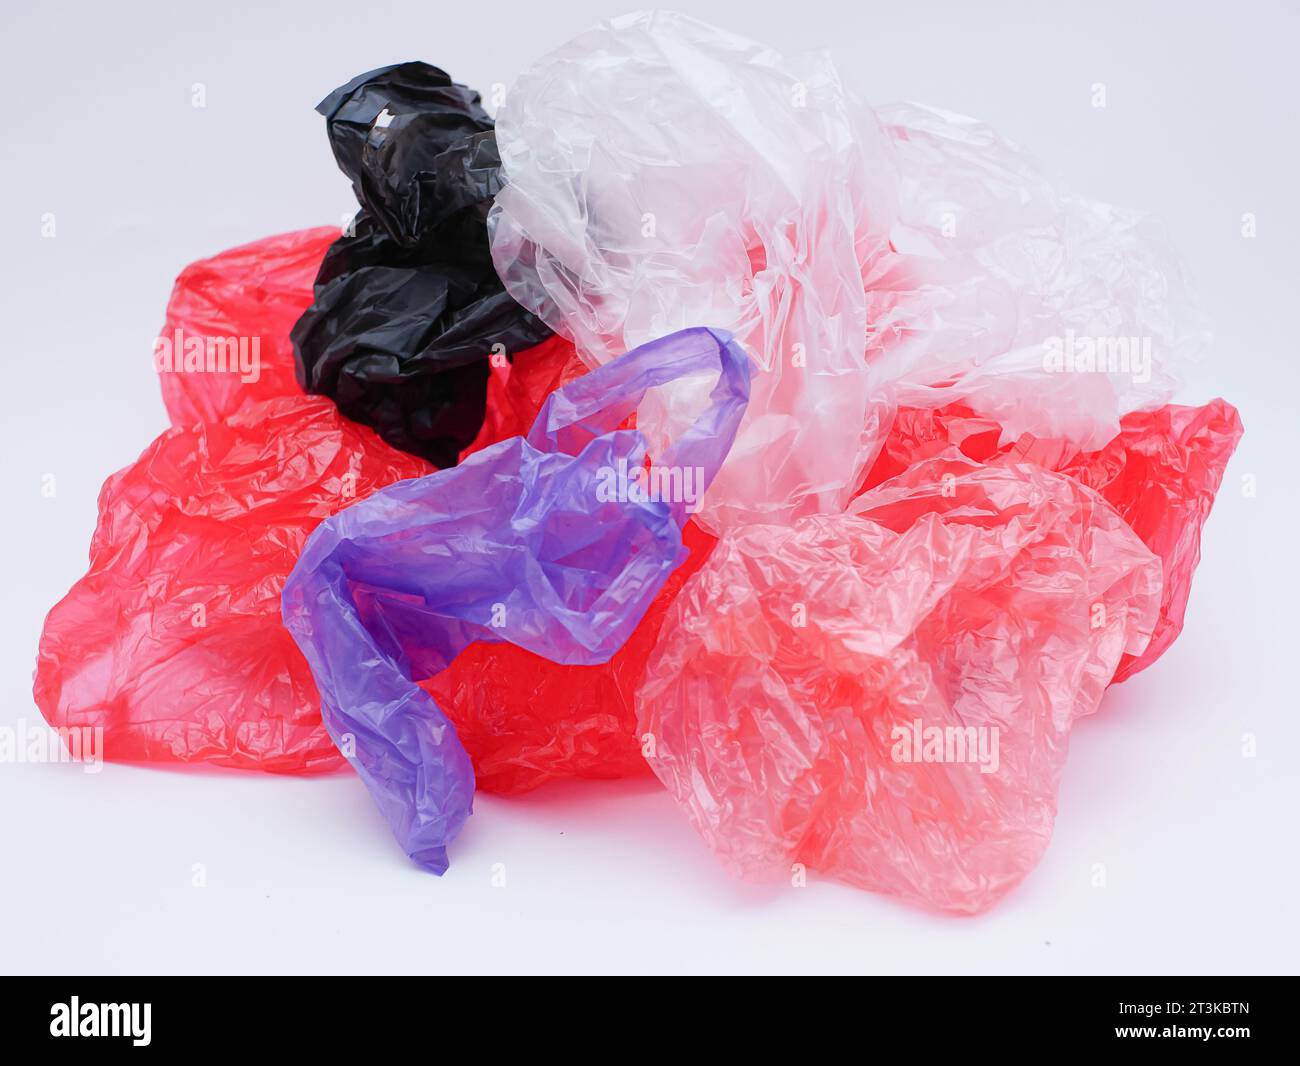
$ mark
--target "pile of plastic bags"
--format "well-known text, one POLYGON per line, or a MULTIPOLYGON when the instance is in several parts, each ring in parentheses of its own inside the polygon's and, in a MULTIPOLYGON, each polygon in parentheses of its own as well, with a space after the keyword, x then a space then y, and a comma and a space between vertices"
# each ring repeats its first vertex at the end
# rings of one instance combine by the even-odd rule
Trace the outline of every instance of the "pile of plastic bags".
POLYGON ((1179 264, 1154 221, 1061 190, 1026 155, 972 119, 907 104, 874 111, 853 97, 825 55, 792 58, 684 17, 658 11, 608 21, 539 60, 517 80, 494 125, 475 93, 421 62, 361 74, 321 103, 334 153, 361 206, 351 226, 272 237, 192 265, 180 275, 154 355, 172 427, 104 487, 88 573, 50 613, 40 645, 35 697, 52 726, 103 726, 106 757, 307 773, 353 765, 410 857, 440 873, 479 788, 514 794, 558 778, 656 774, 725 866, 750 879, 787 879, 805 869, 948 911, 980 912, 1022 879, 1047 847, 1072 723, 1098 709, 1107 687, 1152 664, 1181 631, 1204 522, 1242 428, 1235 409, 1220 399, 1197 409, 1168 403, 1206 339, 1179 264))

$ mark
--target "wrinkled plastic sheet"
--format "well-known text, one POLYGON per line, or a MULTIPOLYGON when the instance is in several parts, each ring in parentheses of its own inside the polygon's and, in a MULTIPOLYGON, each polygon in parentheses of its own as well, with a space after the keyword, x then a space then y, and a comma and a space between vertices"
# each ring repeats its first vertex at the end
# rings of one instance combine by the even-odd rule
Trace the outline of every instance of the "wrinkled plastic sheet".
POLYGON ((1071 725, 1096 709, 1123 656, 1141 656, 1156 624, 1161 592, 1160 563, 1109 504, 1078 481, 1028 464, 982 465, 956 455, 924 460, 855 500, 848 514, 811 516, 789 525, 752 525, 727 533, 670 607, 638 699, 638 731, 654 738, 652 767, 724 865, 744 878, 788 881, 812 870, 909 901, 960 912, 983 911, 1023 878, 1048 846, 1071 725))
MULTIPOLYGON (((1011 439, 1029 433, 1096 450, 1115 435, 1121 415, 1165 402, 1205 337, 1185 287, 1182 268, 1153 221, 1063 192, 1022 152, 973 119, 906 105, 875 114, 848 92, 825 55, 790 57, 671 12, 644 12, 603 23, 542 58, 518 79, 498 117, 497 135, 506 181, 488 218, 496 267, 512 296, 574 342, 582 359, 595 367, 637 344, 685 325, 704 323, 731 330, 762 369, 740 436, 700 518, 708 529, 842 511, 880 449, 896 406, 941 406, 960 401, 999 421, 1011 439), (1072 357, 1089 341, 1107 346, 1102 372, 1072 357)), ((698 403, 699 382, 683 382, 649 400, 637 422, 652 440, 678 427, 698 403)))
POLYGON ((172 425, 187 426, 206 421, 218 421, 244 408, 269 399, 304 395, 296 381, 290 330, 312 301, 312 282, 331 243, 340 235, 336 227, 321 227, 264 238, 189 264, 177 277, 168 303, 163 328, 155 342, 154 359, 167 412, 172 425))
POLYGON ((706 488, 731 445, 748 396, 750 364, 728 335, 698 328, 662 338, 570 383, 549 397, 527 438, 513 438, 477 453, 454 469, 390 487, 325 522, 310 539, 283 591, 284 621, 310 663, 320 691, 322 716, 331 735, 351 759, 403 849, 420 865, 437 873, 447 869, 446 847, 470 814, 474 783, 470 761, 446 715, 416 682, 442 672, 470 643, 506 641, 561 664, 607 663, 633 632, 661 587, 686 556, 681 537, 692 495, 683 490, 639 495, 617 473, 642 470, 648 445, 638 430, 618 429, 647 391, 689 374, 714 373, 710 402, 687 431, 655 460, 654 468, 706 488))
POLYGON ((1101 494, 1162 563, 1163 580, 1159 617, 1152 639, 1141 656, 1124 656, 1114 679, 1119 682, 1152 664, 1170 646, 1181 631, 1196 566, 1200 559, 1200 532, 1210 512, 1228 462, 1243 432, 1237 409, 1219 398, 1201 407, 1168 405, 1152 411, 1137 411, 1123 417, 1118 435, 1097 451, 1082 451, 1067 442, 1024 436, 1004 444, 1001 424, 975 414, 963 404, 932 410, 904 408, 898 412, 878 460, 863 485, 870 489, 927 458, 956 450, 968 458, 985 463, 1030 463, 1066 474, 1101 494))
MULTIPOLYGON (((137 462, 105 483, 90 571, 51 613, 42 639, 35 697, 51 724, 105 728, 105 757, 111 760, 192 763, 292 773, 325 771, 346 765, 321 723, 316 685, 280 619, 280 590, 306 537, 322 517, 394 481, 429 473, 430 465, 388 447, 368 429, 345 421, 329 401, 304 395, 296 382, 289 330, 311 300, 313 279, 338 230, 326 227, 271 236, 193 263, 178 275, 154 354, 162 395, 176 430, 159 438, 137 462), (230 564, 209 567, 214 552, 230 564)), ((554 337, 491 372, 486 419, 470 450, 478 450, 527 429, 551 391, 585 371, 566 341, 554 337)), ((552 761, 550 772, 566 776, 564 764, 552 761)))
MULTIPOLYGON (((958 404, 938 409, 900 409, 880 455, 862 486, 871 489, 922 461, 954 452, 979 463, 1028 462, 1072 477, 1103 495, 1161 562, 1163 574, 1160 610, 1152 639, 1141 656, 1122 656, 1114 681, 1121 681, 1154 662, 1180 633, 1199 551, 1200 532, 1242 429, 1232 406, 1219 399, 1201 408, 1174 406, 1124 416, 1120 435, 1100 451, 1082 452, 1067 443, 1026 437, 1001 445, 1001 425, 958 404)), ((670 579, 626 645, 607 665, 561 666, 509 644, 472 645, 445 671, 424 683, 451 719, 473 761, 480 791, 521 792, 562 776, 619 777, 644 773, 643 743, 636 730, 634 701, 665 612, 685 580, 701 566, 717 541, 691 523, 686 526, 691 556, 670 579)))
POLYGON ((505 360, 545 340, 551 331, 507 295, 492 265, 484 223, 499 183, 499 162, 491 122, 476 93, 426 63, 406 63, 369 72, 338 88, 320 104, 337 163, 352 181, 361 208, 348 232, 337 238, 320 264, 313 301, 291 331, 300 385, 308 392, 331 397, 348 417, 373 427, 390 444, 445 468, 476 438, 484 419, 490 357, 505 360))
POLYGON ((52 727, 103 729, 103 755, 109 760, 204 763, 242 769, 305 774, 338 768, 344 761, 321 725, 316 691, 307 663, 282 625, 279 610, 281 588, 308 536, 322 519, 382 486, 430 472, 430 465, 388 447, 368 429, 345 420, 325 399, 302 396, 256 402, 219 420, 168 429, 133 464, 109 478, 101 492, 88 572, 49 613, 40 641, 34 695, 52 727))
POLYGON ((474 766, 477 791, 504 794, 524 793, 552 781, 575 778, 610 779, 648 775, 650 771, 636 726, 635 699, 666 613, 685 581, 704 564, 716 540, 691 521, 683 529, 683 545, 690 554, 669 577, 621 648, 602 664, 559 663, 510 643, 474 643, 461 652, 446 670, 421 683, 451 720, 474 766))
POLYGON ((332 147, 362 206, 353 226, 272 237, 192 265, 179 278, 155 356, 174 429, 105 486, 89 573, 49 615, 35 691, 51 725, 105 725, 108 755, 312 773, 351 757, 405 849, 437 872, 478 788, 518 793, 555 778, 655 771, 729 868, 761 881, 810 869, 917 902, 965 913, 984 910, 1025 876, 1047 845, 1071 723, 1095 709, 1105 687, 1151 664, 1180 632, 1204 522, 1242 427, 1231 405, 1161 406, 1205 340, 1178 263, 1151 219, 1073 196, 981 122, 913 104, 870 110, 846 92, 826 57, 788 57, 680 16, 656 12, 614 19, 544 58, 513 89, 496 134, 475 93, 425 64, 400 64, 360 76, 322 102, 332 147), (714 484, 698 526, 678 507, 598 506, 594 471, 655 456, 701 460, 714 484), (282 607, 306 658, 274 618, 285 575, 312 529, 340 506, 430 467, 393 451, 295 382, 300 381, 401 448, 463 469, 396 486, 324 523, 291 579, 282 607), (1115 369, 1048 367, 1044 353, 1083 347, 1141 360, 1115 369), (236 365, 186 373, 186 355, 218 351, 236 365), (934 728, 971 758, 926 757, 934 728), (741 392, 742 347, 759 368, 747 412, 741 392), (736 333, 696 330, 624 350, 701 321, 736 333), (719 351, 701 362, 694 343, 707 336, 719 351))

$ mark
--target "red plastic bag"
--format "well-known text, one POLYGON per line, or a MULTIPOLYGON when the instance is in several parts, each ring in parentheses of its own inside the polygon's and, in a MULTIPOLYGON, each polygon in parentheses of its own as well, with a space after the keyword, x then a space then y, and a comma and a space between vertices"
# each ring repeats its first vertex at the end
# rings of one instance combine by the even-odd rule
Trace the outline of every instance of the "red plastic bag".
POLYGON ((636 730, 635 698, 665 615, 685 581, 702 566, 716 541, 692 522, 684 527, 683 541, 691 553, 685 562, 672 574, 622 649, 607 664, 568 667, 509 644, 474 644, 460 654, 446 671, 421 684, 435 699, 455 725, 459 737, 474 764, 477 790, 505 794, 523 793, 551 780, 574 778, 610 779, 650 773, 636 730))
POLYGON ((1173 405, 1124 415, 1120 433, 1099 451, 1082 452, 1065 442, 1026 437, 1002 445, 1002 427, 995 421, 977 416, 961 404, 934 410, 900 408, 881 455, 868 475, 864 487, 872 488, 921 460, 953 448, 977 462, 1027 462, 1074 477, 1109 501, 1144 543, 1161 559, 1164 579, 1159 619, 1151 642, 1139 657, 1124 656, 1113 680, 1121 681, 1155 662, 1181 632, 1193 574, 1200 555, 1200 531, 1210 511, 1226 467, 1243 431, 1237 409, 1220 398, 1200 407, 1173 405))
MULTIPOLYGON (((106 757, 118 760, 200 762, 284 772, 313 772, 345 765, 321 724, 317 691, 305 663, 280 622, 279 592, 305 538, 325 516, 395 480, 429 473, 429 464, 384 445, 371 430, 344 419, 328 399, 304 396, 296 382, 289 330, 310 301, 319 262, 339 231, 325 227, 269 237, 192 264, 178 276, 155 357, 167 411, 177 427, 157 440, 133 466, 109 479, 100 495, 101 520, 92 543, 90 572, 49 615, 38 664, 36 699, 52 725, 104 726, 106 757), (256 376, 240 372, 239 341, 257 357, 256 376), (197 342, 205 363, 185 366, 185 342, 197 342), (206 364, 214 339, 227 357, 224 370, 206 364), (182 358, 164 360, 167 341, 182 358)), ((586 371, 568 342, 554 337, 493 370, 484 427, 465 455, 527 430, 550 392, 586 371)), ((565 693, 556 706, 600 705, 608 689, 622 700, 599 720, 622 722, 623 730, 597 751, 575 739, 573 761, 552 759, 530 782, 592 770, 612 754, 610 777, 646 769, 631 736, 631 687, 616 687, 611 666, 579 669, 591 678, 577 691, 565 669, 544 661, 547 682, 565 693)), ((529 715, 529 695, 506 684, 491 687, 497 712, 518 720, 529 715)), ((508 733, 471 751, 500 752, 517 740, 523 751, 500 757, 522 763, 545 742, 508 733)), ((458 697, 449 705, 471 733, 488 702, 486 688, 478 698, 458 697)), ((472 657, 445 677, 471 679, 472 657)), ((551 737, 565 726, 561 720, 537 724, 551 737)), ((531 654, 506 646, 498 650, 531 660, 531 654)), ((675 575, 660 601, 685 578, 675 575)), ((646 619, 663 615, 658 602, 646 619)))
POLYGON ((313 282, 323 256, 340 231, 334 227, 319 227, 265 238, 192 263, 177 277, 154 353, 165 405, 173 426, 220 420, 251 404, 278 397, 304 395, 296 380, 290 330, 312 301, 313 282))
POLYGON ((280 591, 309 533, 328 515, 394 481, 431 472, 431 465, 386 446, 371 430, 345 420, 328 399, 301 396, 256 403, 222 420, 172 428, 157 439, 133 465, 112 476, 102 488, 88 572, 48 615, 40 644, 34 696, 53 727, 103 727, 105 759, 203 763, 279 772, 310 773, 344 765, 321 722, 316 688, 307 664, 280 620, 280 591))
MULTIPOLYGON (((340 233, 334 227, 319 227, 265 238, 189 264, 176 279, 162 332, 155 343, 155 362, 169 419, 176 426, 224 418, 246 405, 272 398, 305 395, 296 379, 290 330, 313 299, 313 283, 325 253, 340 233), (242 350, 249 371, 241 371, 239 359, 242 350), (202 369, 193 363, 201 348, 202 369)), ((547 395, 587 370, 568 341, 555 336, 514 356, 512 363, 492 363, 484 425, 473 443, 461 453, 461 458, 508 437, 526 433, 547 395)))

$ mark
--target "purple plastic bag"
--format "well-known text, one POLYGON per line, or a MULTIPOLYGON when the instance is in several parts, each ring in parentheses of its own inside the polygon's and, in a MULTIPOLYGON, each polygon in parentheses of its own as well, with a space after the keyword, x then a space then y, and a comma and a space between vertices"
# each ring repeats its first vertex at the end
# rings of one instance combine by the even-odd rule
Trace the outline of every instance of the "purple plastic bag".
POLYGON ((585 665, 602 664, 621 648, 668 577, 686 557, 681 528, 730 449, 749 396, 749 358, 726 332, 696 327, 650 342, 580 378, 549 396, 527 438, 513 437, 475 454, 457 467, 393 485, 327 519, 311 536, 286 584, 282 601, 284 621, 310 665, 320 691, 322 717, 332 738, 358 771, 400 843, 418 864, 439 874, 447 869, 446 848, 471 812, 475 775, 451 723, 416 681, 437 674, 474 641, 509 642, 559 663, 585 665), (648 444, 638 429, 617 429, 651 387, 712 371, 721 371, 706 408, 641 479, 648 444))

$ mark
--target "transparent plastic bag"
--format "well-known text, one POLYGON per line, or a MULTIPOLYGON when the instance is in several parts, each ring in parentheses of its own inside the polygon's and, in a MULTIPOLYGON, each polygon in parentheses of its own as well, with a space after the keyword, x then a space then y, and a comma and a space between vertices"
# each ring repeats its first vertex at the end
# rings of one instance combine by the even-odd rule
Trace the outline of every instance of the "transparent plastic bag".
MULTIPOLYGON (((699 519, 713 532, 738 524, 841 511, 879 450, 897 406, 940 406, 963 400, 1002 424, 1010 440, 1028 432, 1096 450, 1115 435, 1122 414, 1169 400, 1184 362, 1198 354, 1204 335, 1187 295, 1181 266, 1150 219, 1080 199, 1057 188, 1024 153, 972 119, 909 105, 874 113, 847 91, 825 55, 789 57, 672 12, 642 12, 601 24, 544 57, 518 79, 498 117, 497 136, 505 179, 488 220, 496 268, 513 296, 574 342, 581 358, 594 367, 638 343, 686 323, 705 322, 732 331, 760 367, 744 427, 699 519)), ((698 402, 698 385, 685 381, 643 405, 637 424, 653 439, 679 426, 698 402)))

